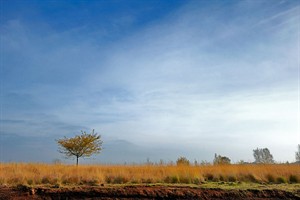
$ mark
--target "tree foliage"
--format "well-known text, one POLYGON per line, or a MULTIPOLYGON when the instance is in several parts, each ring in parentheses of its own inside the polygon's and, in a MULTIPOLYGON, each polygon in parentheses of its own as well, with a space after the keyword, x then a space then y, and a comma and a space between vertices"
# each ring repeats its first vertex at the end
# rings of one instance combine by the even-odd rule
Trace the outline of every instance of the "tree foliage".
POLYGON ((298 149, 296 153, 295 151, 295 156, 296 162, 300 162, 300 144, 298 144, 298 149))
POLYGON ((89 157, 100 152, 102 149, 102 143, 101 136, 94 132, 94 130, 89 134, 85 132, 81 131, 81 135, 78 135, 72 138, 69 138, 65 137, 62 139, 57 140, 57 142, 59 146, 59 152, 63 154, 67 157, 71 157, 75 156, 76 158, 76 163, 78 166, 78 159, 81 157, 89 157))
POLYGON ((228 157, 215 154, 215 156, 213 162, 214 165, 226 164, 230 164, 231 161, 228 157))
POLYGON ((262 164, 270 164, 274 163, 273 156, 270 152, 268 148, 262 148, 264 149, 260 148, 260 149, 258 148, 253 150, 253 154, 255 161, 255 163, 262 164))

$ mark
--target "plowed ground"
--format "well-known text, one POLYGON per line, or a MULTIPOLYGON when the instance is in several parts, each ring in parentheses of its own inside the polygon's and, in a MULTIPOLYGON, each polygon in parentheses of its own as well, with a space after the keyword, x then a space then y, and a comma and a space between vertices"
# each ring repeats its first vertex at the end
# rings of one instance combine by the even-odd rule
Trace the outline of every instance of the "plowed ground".
POLYGON ((271 190, 267 189, 263 190, 251 189, 244 190, 234 189, 230 190, 214 189, 209 189, 184 186, 140 186, 119 186, 113 187, 109 186, 89 187, 55 188, 40 187, 32 188, 24 186, 20 187, 6 187, 4 186, 0 187, 0 200, 51 200, 55 199, 64 200, 77 200, 81 199, 88 200, 100 200, 104 199, 109 200, 119 200, 124 199, 128 200, 135 199, 141 199, 145 200, 156 199, 170 199, 174 200, 179 199, 186 199, 190 200, 194 199, 209 200, 211 199, 216 200, 261 200, 265 199, 270 200, 300 200, 300 189, 295 192, 291 192, 279 190, 271 190))

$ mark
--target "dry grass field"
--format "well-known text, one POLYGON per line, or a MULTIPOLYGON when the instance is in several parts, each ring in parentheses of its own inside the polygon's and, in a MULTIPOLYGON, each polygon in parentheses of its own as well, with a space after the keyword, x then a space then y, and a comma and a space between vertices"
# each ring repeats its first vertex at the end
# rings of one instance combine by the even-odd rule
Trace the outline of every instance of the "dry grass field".
POLYGON ((4 185, 13 186, 22 184, 31 186, 38 185, 69 186, 67 185, 87 185, 94 186, 102 184, 165 184, 197 184, 213 182, 260 183, 265 184, 296 183, 300 183, 300 165, 279 164, 265 165, 221 165, 197 166, 145 165, 81 165, 77 167, 72 165, 56 164, 20 163, 0 163, 0 185, 4 185))

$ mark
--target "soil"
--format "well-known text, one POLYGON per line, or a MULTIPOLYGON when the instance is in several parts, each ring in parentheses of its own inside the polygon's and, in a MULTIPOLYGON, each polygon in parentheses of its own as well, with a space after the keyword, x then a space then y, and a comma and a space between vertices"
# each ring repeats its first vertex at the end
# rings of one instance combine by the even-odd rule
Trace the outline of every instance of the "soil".
POLYGON ((0 200, 75 200, 83 199, 86 200, 100 200, 104 199, 109 200, 122 200, 141 199, 145 200, 156 199, 171 199, 169 200, 186 199, 190 200, 194 199, 209 200, 211 199, 216 200, 300 200, 300 189, 293 193, 288 191, 276 190, 259 190, 255 189, 241 190, 234 190, 210 189, 183 186, 154 186, 139 185, 135 186, 99 186, 95 187, 89 186, 82 187, 62 188, 38 187, 32 188, 24 186, 12 187, 0 186, 0 200))

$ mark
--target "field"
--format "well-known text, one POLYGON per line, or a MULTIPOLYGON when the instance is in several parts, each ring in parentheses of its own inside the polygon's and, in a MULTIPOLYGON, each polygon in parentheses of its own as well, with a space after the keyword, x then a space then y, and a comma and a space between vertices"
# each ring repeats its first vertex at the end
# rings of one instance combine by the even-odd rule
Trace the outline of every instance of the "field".
POLYGON ((198 166, 188 166, 184 165, 180 166, 162 165, 84 165, 78 166, 58 164, 14 163, 0 163, 0 185, 17 185, 21 184, 30 185, 55 185, 59 186, 68 185, 85 185, 114 184, 123 184, 160 183, 173 184, 177 183, 186 184, 200 184, 206 182, 234 182, 257 183, 300 183, 300 165, 294 165, 276 164, 268 165, 220 165, 198 166))
MULTIPOLYGON (((200 195, 199 191, 208 189, 214 193, 222 192, 235 194, 253 195, 253 190, 256 195, 265 195, 272 191, 269 195, 278 196, 282 192, 286 195, 295 194, 295 198, 300 199, 300 165, 279 164, 265 165, 209 165, 205 166, 169 165, 82 165, 78 166, 57 164, 17 163, 0 163, 0 183, 2 192, 9 188, 17 188, 21 191, 28 193, 37 193, 29 191, 34 190, 50 194, 54 193, 67 194, 71 197, 69 192, 79 190, 79 194, 86 194, 83 192, 93 190, 93 194, 111 193, 115 195, 120 194, 125 191, 125 194, 129 193, 140 194, 140 190, 155 194, 152 190, 161 192, 161 196, 170 196, 169 192, 180 195, 191 194, 200 195), (255 192, 256 190, 261 192, 255 192)), ((284 199, 284 195, 280 198, 284 199)))

